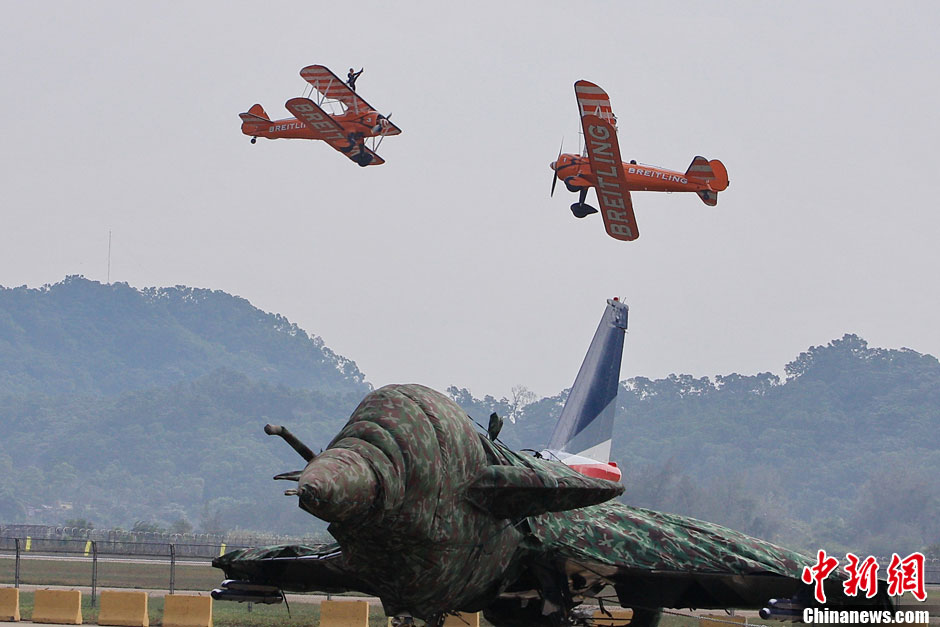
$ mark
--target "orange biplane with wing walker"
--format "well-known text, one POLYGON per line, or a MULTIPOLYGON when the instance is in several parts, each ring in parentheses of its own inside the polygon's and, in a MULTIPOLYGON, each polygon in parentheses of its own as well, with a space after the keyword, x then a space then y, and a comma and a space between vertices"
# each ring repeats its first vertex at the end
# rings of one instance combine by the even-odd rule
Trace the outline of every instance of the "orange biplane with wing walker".
POLYGON ((302 69, 300 74, 311 86, 309 97, 299 97, 288 100, 284 106, 296 117, 272 121, 259 103, 254 105, 247 112, 239 114, 242 121, 242 132, 250 137, 253 144, 259 136, 271 139, 309 139, 322 140, 362 167, 383 164, 384 160, 375 152, 385 136, 401 134, 401 130, 384 115, 380 113, 326 67, 319 65, 312 65, 302 69), (310 100, 316 92, 316 102, 310 100))
POLYGON ((609 97, 599 86, 581 79, 575 85, 585 142, 586 156, 560 153, 550 165, 555 174, 552 184, 552 195, 558 179, 563 181, 569 191, 579 193, 579 201, 571 205, 571 211, 579 219, 599 211, 585 203, 588 188, 594 187, 607 234, 616 239, 632 242, 639 236, 630 191, 695 192, 709 206, 716 206, 718 192, 726 189, 729 183, 726 169, 720 161, 696 156, 685 173, 639 164, 635 161, 622 163, 617 136, 616 118, 612 112, 609 97))

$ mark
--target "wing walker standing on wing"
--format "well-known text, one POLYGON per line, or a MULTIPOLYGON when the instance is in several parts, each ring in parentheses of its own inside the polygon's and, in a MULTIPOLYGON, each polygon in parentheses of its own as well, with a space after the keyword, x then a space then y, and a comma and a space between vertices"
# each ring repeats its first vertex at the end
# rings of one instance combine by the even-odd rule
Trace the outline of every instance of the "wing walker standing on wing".
POLYGON ((356 73, 353 68, 350 68, 347 75, 347 84, 354 92, 356 89, 356 82, 358 78, 362 73, 364 68, 362 68, 356 73))

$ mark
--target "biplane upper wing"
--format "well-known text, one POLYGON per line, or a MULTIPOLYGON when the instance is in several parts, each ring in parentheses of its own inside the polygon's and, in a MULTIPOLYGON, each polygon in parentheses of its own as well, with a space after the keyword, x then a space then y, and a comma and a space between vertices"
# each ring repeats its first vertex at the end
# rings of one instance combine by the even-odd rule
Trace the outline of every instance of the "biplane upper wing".
POLYGON ((359 141, 346 135, 341 126, 328 114, 308 98, 298 97, 286 101, 285 106, 297 119, 303 123, 317 135, 316 139, 321 139, 359 165, 380 165, 384 163, 383 159, 359 141))
POLYGON ((575 83, 576 95, 579 107, 579 114, 582 118, 586 115, 593 115, 609 122, 616 128, 616 118, 612 111, 609 97, 603 89, 588 81, 580 80, 575 83))
MULTIPOLYGON (((342 102, 347 108, 357 114, 361 114, 377 110, 360 96, 330 70, 323 65, 311 65, 302 69, 300 75, 318 92, 326 98, 342 102)), ((388 120, 388 128, 383 135, 396 135, 402 132, 395 124, 388 120)))

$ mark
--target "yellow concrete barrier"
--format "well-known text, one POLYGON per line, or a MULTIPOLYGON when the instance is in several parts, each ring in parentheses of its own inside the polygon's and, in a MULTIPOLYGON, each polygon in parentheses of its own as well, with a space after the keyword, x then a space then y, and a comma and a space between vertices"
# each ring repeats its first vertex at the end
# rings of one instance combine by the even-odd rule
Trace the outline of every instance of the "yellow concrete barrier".
POLYGON ((480 627, 480 613, 467 613, 461 612, 456 615, 448 615, 443 623, 444 627, 480 627))
POLYGON ((741 615, 715 614, 700 615, 699 627, 724 627, 730 623, 735 623, 744 624, 746 620, 745 616, 741 615))
POLYGON ((135 627, 149 627, 148 599, 146 591, 128 591, 102 590, 100 597, 100 607, 97 625, 106 626, 135 627))
POLYGON ((16 588, 0 588, 0 621, 9 622, 15 622, 20 621, 19 598, 19 590, 16 588))
POLYGON ((82 625, 81 600, 81 592, 77 590, 60 590, 40 589, 35 591, 33 612, 31 620, 36 623, 71 624, 82 625))
POLYGON ((163 627, 212 627, 212 597, 204 596, 169 594, 164 597, 163 627))
POLYGON ((320 627, 368 627, 369 621, 369 607, 367 601, 347 601, 325 600, 320 603, 320 627))
POLYGON ((633 615, 633 610, 621 608, 609 608, 605 607, 610 616, 598 609, 593 613, 594 623, 595 627, 623 627, 631 623, 633 615))

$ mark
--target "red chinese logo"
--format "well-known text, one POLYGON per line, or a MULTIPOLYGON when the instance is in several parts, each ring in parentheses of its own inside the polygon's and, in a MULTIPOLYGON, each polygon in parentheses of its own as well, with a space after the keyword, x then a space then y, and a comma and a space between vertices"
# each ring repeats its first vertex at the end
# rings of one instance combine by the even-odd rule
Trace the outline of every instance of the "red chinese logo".
POLYGON ((902 559, 897 554, 893 554, 887 570, 888 594, 893 596, 902 594, 910 591, 918 601, 924 601, 926 597, 924 574, 925 558, 922 553, 916 552, 902 559))
POLYGON ((844 569, 848 574, 848 580, 843 583, 844 591, 847 596, 856 596, 860 590, 866 591, 866 598, 871 598, 876 595, 878 586, 877 573, 879 566, 875 558, 871 555, 861 562, 856 555, 847 552, 846 556, 847 564, 844 569))
POLYGON ((823 586, 823 582, 833 570, 837 567, 839 562, 835 557, 827 556, 825 550, 819 550, 817 556, 817 561, 815 565, 804 567, 801 579, 806 584, 815 583, 814 595, 817 602, 822 603, 826 602, 825 592, 823 586))
MULTIPOLYGON (((926 600, 925 579, 925 556, 921 553, 915 552, 903 559, 894 553, 887 568, 888 595, 898 596, 910 591, 916 599, 922 602, 926 600)), ((843 584, 843 589, 846 596, 856 596, 861 591, 865 591, 867 599, 876 596, 879 582, 877 576, 879 565, 875 557, 869 556, 863 561, 851 553, 846 553, 847 565, 843 568, 849 577, 843 584)), ((839 562, 836 558, 827 555, 824 550, 818 550, 816 563, 803 569, 801 580, 807 584, 815 583, 814 595, 817 602, 825 603, 826 599, 823 582, 836 568, 839 562)))

